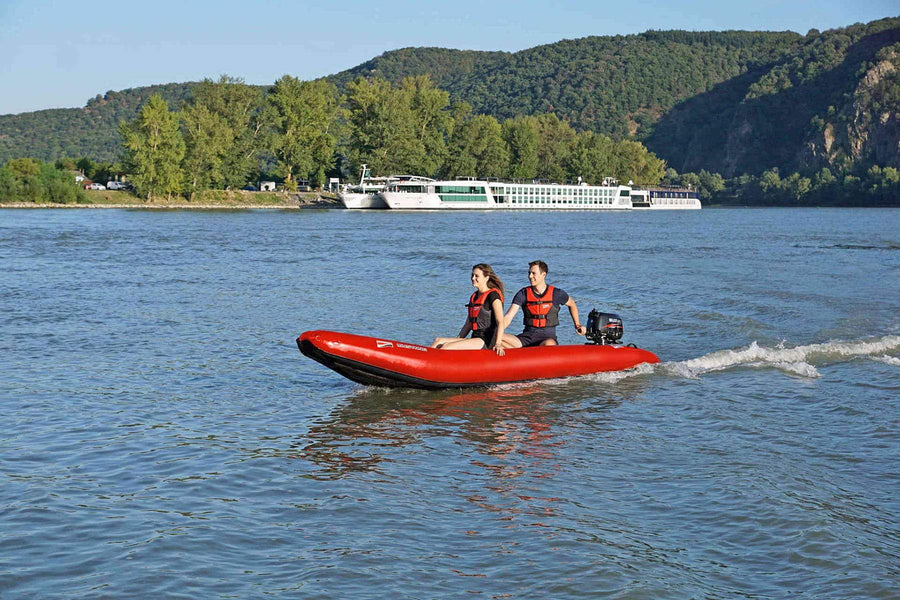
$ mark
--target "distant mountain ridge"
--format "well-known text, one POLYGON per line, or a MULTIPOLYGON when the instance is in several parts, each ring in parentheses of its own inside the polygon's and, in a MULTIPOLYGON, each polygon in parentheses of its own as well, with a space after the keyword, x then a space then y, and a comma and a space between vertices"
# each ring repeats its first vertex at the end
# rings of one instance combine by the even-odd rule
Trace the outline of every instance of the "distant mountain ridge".
MULTIPOLYGON (((891 18, 818 33, 723 31, 719 32, 651 31, 636 35, 593 37, 562 41, 513 53, 421 48, 408 48, 387 52, 353 68, 327 77, 341 88, 358 76, 381 77, 395 83, 407 76, 427 74, 456 101, 466 101, 478 112, 501 118, 552 111, 578 129, 590 129, 617 138, 634 137, 680 172, 706 170, 732 176, 777 167, 786 171, 848 166, 860 161, 900 168, 900 126, 897 121, 900 104, 900 18, 891 18)), ((191 95, 191 82, 136 88, 95 97, 82 109, 59 109, 0 116, 0 162, 23 155, 49 160, 65 155, 113 161, 119 153, 118 120, 132 118, 143 101, 158 91, 174 108, 191 95)))
POLYGON ((194 84, 189 82, 157 85, 108 92, 90 99, 84 108, 50 109, 13 115, 0 115, 0 165, 12 158, 31 157, 47 161, 63 157, 78 157, 85 156, 99 161, 114 162, 120 153, 121 141, 118 131, 118 121, 133 119, 141 105, 155 93, 161 94, 171 107, 176 107, 190 97, 194 84))

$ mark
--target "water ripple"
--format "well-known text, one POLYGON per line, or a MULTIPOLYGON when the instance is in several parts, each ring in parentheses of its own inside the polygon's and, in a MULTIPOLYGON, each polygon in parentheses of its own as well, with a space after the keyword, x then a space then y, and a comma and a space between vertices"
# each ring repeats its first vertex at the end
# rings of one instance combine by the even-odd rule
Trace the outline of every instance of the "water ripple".
MULTIPOLYGON (((893 598, 900 561, 897 493, 900 283, 890 211, 705 210, 693 215, 303 212, 157 211, 0 211, 0 288, 6 292, 0 340, 0 596, 14 598, 177 597, 493 597, 893 598), (471 264, 491 262, 511 291, 525 284, 527 264, 538 257, 550 263, 552 280, 576 298, 582 314, 596 306, 622 314, 628 341, 657 352, 664 362, 627 371, 484 389, 431 392, 363 388, 300 356, 293 340, 299 332, 315 328, 355 331, 423 343, 459 328, 471 264), (520 232, 541 231, 541 250, 520 232)), ((583 341, 562 327, 563 343, 583 341)))

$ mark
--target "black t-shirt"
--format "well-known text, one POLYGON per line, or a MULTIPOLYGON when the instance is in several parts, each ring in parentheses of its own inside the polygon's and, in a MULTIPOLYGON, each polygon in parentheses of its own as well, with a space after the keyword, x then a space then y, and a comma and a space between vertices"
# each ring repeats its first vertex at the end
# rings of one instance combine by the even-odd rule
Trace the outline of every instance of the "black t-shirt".
POLYGON ((491 290, 488 294, 484 302, 484 309, 492 310, 492 305, 494 300, 500 300, 502 305, 502 299, 500 295, 496 290, 491 290))

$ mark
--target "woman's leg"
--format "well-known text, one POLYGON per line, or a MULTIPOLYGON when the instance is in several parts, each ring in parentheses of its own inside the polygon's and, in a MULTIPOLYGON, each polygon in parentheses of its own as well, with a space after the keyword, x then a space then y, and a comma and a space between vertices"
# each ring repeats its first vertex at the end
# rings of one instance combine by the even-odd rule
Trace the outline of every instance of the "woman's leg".
POLYGON ((430 348, 441 348, 445 344, 458 341, 465 339, 466 338, 452 337, 436 337, 430 348))
POLYGON ((464 339, 457 338, 457 340, 448 342, 439 347, 444 350, 463 350, 482 349, 486 348, 484 340, 477 338, 462 338, 464 339))
POLYGON ((522 342, 518 336, 512 334, 504 333, 502 340, 502 344, 504 348, 520 348, 523 346, 522 342))

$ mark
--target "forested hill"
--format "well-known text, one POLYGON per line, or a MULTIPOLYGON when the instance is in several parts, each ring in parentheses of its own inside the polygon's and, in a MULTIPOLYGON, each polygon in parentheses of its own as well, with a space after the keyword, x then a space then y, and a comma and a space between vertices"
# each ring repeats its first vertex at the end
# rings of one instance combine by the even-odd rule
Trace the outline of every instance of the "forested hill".
POLYGON ((191 96, 192 83, 171 83, 109 92, 90 99, 84 108, 51 109, 14 115, 0 115, 0 165, 12 158, 32 157, 44 160, 53 160, 63 157, 84 157, 109 162, 115 161, 121 150, 121 140, 118 130, 118 121, 133 119, 141 105, 155 93, 159 93, 171 106, 176 107, 191 96))
POLYGON ((438 86, 451 92, 453 97, 471 103, 476 113, 485 113, 503 119, 519 115, 553 112, 580 130, 589 129, 615 137, 642 136, 658 118, 680 102, 704 92, 749 70, 756 70, 784 59, 802 38, 797 33, 651 31, 638 35, 584 38, 540 46, 512 54, 446 50, 431 48, 409 48, 386 53, 360 66, 332 77, 339 85, 361 76, 376 76, 395 82, 408 75, 429 74, 438 86))
MULTIPOLYGON (((786 172, 865 161, 900 167, 898 110, 900 96, 900 19, 892 18, 821 33, 814 30, 804 36, 790 32, 710 32, 650 31, 639 35, 594 37, 563 41, 513 53, 411 48, 388 52, 354 68, 328 77, 341 87, 359 76, 383 78, 395 83, 406 77, 428 73, 438 86, 450 92, 452 100, 471 103, 475 111, 503 119, 517 115, 554 112, 579 130, 589 129, 618 138, 636 138, 680 172, 706 170, 731 176, 778 167, 786 172)), ((113 160, 118 147, 117 120, 132 117, 137 107, 154 91, 160 91, 174 108, 190 93, 190 83, 110 92, 89 102, 85 108, 0 116, 0 163, 12 157, 33 156, 47 160, 64 155, 113 160)))
POLYGON ((813 172, 826 167, 838 173, 873 165, 900 167, 900 19, 894 18, 822 33, 812 31, 779 60, 762 68, 753 68, 687 100, 667 111, 642 141, 680 172, 704 169, 730 176, 746 173, 757 174, 776 166, 784 172, 813 172))

